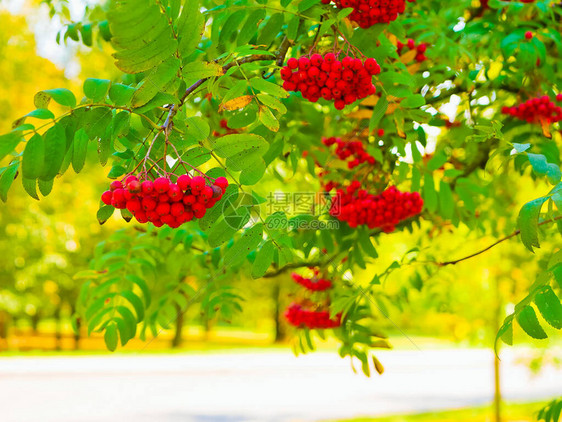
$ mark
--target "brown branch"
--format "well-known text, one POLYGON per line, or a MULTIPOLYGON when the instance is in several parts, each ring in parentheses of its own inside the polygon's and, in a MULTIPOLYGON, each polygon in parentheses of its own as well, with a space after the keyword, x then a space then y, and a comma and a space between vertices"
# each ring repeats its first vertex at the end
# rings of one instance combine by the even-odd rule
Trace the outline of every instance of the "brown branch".
MULTIPOLYGON (((427 263, 436 265, 442 267, 450 265, 454 265, 482 254, 505 241, 517 236, 522 232, 518 229, 509 235, 505 237, 498 240, 487 247, 483 249, 462 258, 456 260, 441 262, 425 262, 427 263)), ((562 215, 539 223, 538 226, 542 226, 562 219, 562 215)))

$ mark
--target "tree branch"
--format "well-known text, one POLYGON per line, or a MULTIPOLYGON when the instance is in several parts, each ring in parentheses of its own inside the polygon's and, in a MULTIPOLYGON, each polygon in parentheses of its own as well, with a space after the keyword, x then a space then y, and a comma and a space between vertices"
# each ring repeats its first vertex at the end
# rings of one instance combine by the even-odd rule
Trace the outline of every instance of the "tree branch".
MULTIPOLYGON (((483 249, 462 258, 456 260, 441 262, 426 262, 442 267, 450 265, 454 265, 482 254, 505 241, 517 236, 522 232, 520 230, 516 230, 511 234, 500 239, 483 249)), ((539 223, 538 226, 542 226, 562 219, 562 215, 539 223)))

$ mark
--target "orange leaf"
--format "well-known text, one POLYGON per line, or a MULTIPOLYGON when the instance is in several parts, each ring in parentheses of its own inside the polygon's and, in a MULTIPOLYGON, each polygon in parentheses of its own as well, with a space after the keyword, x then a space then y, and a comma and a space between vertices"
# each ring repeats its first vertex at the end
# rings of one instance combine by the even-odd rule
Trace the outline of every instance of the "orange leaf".
POLYGON ((243 95, 245 96, 238 97, 221 104, 218 111, 227 110, 231 111, 241 109, 245 107, 249 104, 250 104, 254 96, 250 95, 243 95))

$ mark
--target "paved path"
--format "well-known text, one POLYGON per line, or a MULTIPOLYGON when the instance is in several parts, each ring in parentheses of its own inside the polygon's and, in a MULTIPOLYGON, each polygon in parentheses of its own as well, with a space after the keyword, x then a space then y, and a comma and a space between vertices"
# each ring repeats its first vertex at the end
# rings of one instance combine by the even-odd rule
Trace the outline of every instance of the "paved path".
MULTIPOLYGON (((378 354, 386 369, 385 375, 371 378, 353 374, 347 361, 329 353, 317 353, 296 358, 290 353, 272 352, 194 355, 37 358, 0 358, 0 408, 2 422, 83 422, 104 421, 133 422, 220 422, 313 421, 325 419, 449 408, 486 403, 492 398, 492 354, 485 350, 437 350, 433 351, 392 351, 378 354)), ((562 371, 550 368, 537 376, 531 375, 525 367, 515 363, 522 353, 506 350, 502 358, 504 395, 509 400, 527 400, 547 398, 562 394, 562 371)))

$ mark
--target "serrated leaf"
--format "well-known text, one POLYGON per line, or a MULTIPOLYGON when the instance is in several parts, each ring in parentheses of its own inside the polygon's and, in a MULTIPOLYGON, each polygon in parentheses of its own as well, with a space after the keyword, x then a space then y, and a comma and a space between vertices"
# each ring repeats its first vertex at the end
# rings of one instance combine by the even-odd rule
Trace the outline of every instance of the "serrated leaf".
POLYGON ((22 139, 21 133, 19 131, 16 131, 0 136, 0 161, 9 154, 14 151, 22 139))
POLYGON ((66 152, 67 143, 65 129, 59 124, 54 124, 44 135, 44 161, 43 170, 40 179, 46 181, 53 179, 58 173, 61 168, 66 152))
POLYGON ((534 300, 538 309, 545 320, 553 327, 557 329, 562 329, 562 305, 559 299, 551 288, 549 286, 536 295, 534 300))
POLYGON ((252 102, 254 96, 250 95, 245 95, 230 100, 225 102, 221 103, 219 107, 219 111, 226 110, 232 111, 235 110, 242 109, 252 102))
POLYGON ((274 253, 275 247, 272 241, 268 240, 257 253, 252 268, 252 278, 260 278, 265 275, 268 269, 274 261, 274 253))
POLYGON ((43 138, 39 134, 35 134, 27 143, 23 154, 22 163, 22 173, 24 178, 31 179, 37 179, 42 174, 45 158, 45 147, 43 138))
POLYGON ((108 205, 104 206, 103 206, 98 210, 97 214, 97 218, 100 225, 103 225, 112 215, 115 210, 116 209, 112 206, 108 205))
POLYGON ((547 335, 541 327, 535 312, 533 308, 529 305, 526 305, 521 311, 516 314, 516 319, 519 324, 524 331, 531 337, 535 339, 543 339, 547 338, 547 335))
POLYGON ((267 81, 261 78, 257 77, 253 78, 249 81, 251 87, 265 93, 272 95, 276 97, 285 98, 289 96, 288 92, 278 85, 267 81))
POLYGON ((114 104, 118 106, 125 106, 129 104, 137 88, 117 83, 111 85, 109 92, 109 97, 114 104))
POLYGON ((534 200, 524 205, 521 210, 518 219, 518 223, 521 234, 521 240, 526 247, 532 252, 534 252, 533 247, 539 248, 540 244, 538 236, 538 220, 542 206, 546 202, 548 198, 543 197, 534 200))
POLYGON ((74 139, 73 150, 72 165, 75 172, 78 173, 83 169, 85 163, 87 152, 89 139, 84 129, 79 129, 75 134, 74 139))
POLYGON ((76 99, 74 95, 70 90, 63 88, 59 88, 57 89, 46 90, 38 92, 35 96, 34 101, 36 108, 42 108, 46 109, 51 99, 60 104, 64 106, 72 107, 76 107, 76 99))
POLYGON ((3 202, 7 202, 7 195, 10 188, 13 183, 18 171, 20 162, 16 161, 11 164, 1 173, 0 180, 0 198, 3 202))
POLYGON ((270 130, 274 132, 278 131, 280 126, 278 121, 273 114, 269 108, 267 107, 260 106, 258 115, 261 123, 270 130))
POLYGON ((105 99, 106 96, 110 87, 111 81, 102 79, 89 78, 84 81, 83 90, 87 98, 91 99, 95 102, 99 102, 105 99))
POLYGON ((224 266, 229 267, 238 264, 243 261, 250 252, 254 251, 263 239, 263 224, 259 223, 245 231, 241 238, 234 243, 226 252, 224 256, 224 266))
POLYGON ((104 335, 104 340, 107 348, 111 351, 115 351, 117 347, 118 342, 117 325, 114 323, 110 323, 106 328, 104 335))

